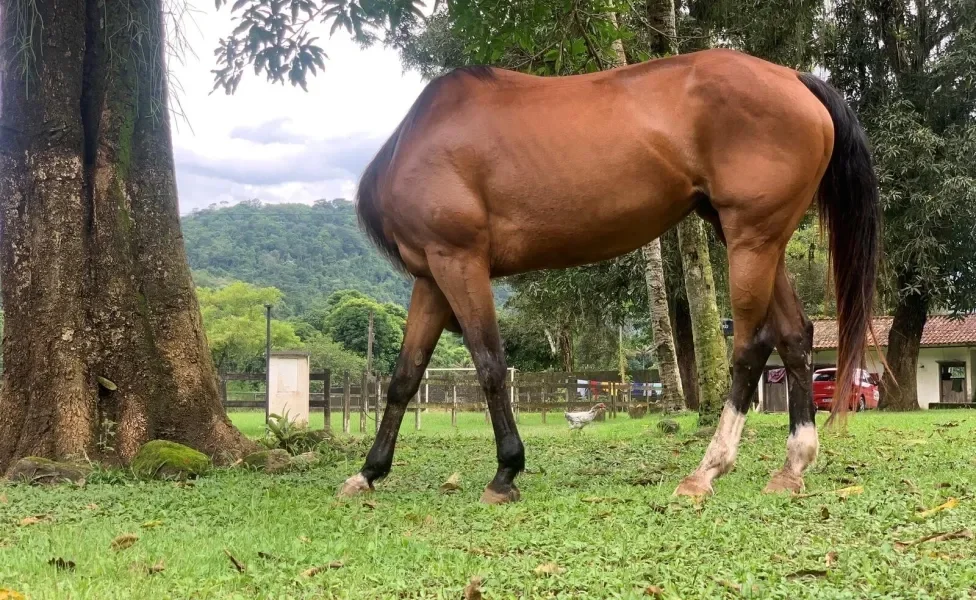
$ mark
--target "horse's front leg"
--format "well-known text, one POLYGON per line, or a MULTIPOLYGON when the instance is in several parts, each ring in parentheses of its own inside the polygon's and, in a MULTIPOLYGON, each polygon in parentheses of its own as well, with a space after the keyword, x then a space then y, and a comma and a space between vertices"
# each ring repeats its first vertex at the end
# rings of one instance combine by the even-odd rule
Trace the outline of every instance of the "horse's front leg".
POLYGON ((387 405, 379 430, 361 471, 345 481, 337 494, 341 497, 350 497, 371 490, 375 481, 387 475, 392 467, 396 438, 409 401, 417 392, 424 373, 441 333, 451 317, 450 307, 441 291, 431 279, 419 278, 415 282, 408 314, 405 336, 393 375, 387 391, 387 405))

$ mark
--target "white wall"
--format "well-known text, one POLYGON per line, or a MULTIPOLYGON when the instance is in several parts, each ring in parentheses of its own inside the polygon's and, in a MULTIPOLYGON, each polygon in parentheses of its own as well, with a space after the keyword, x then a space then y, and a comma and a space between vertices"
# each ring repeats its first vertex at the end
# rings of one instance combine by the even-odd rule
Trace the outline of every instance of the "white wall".
MULTIPOLYGON (((976 377, 976 348, 958 347, 925 347, 920 349, 917 374, 917 390, 920 407, 926 410, 930 403, 940 402, 939 362, 959 361, 967 364, 967 397, 971 399, 975 391, 974 384, 976 377)), ((815 365, 836 364, 837 354, 835 350, 814 351, 813 361, 815 365)), ((874 348, 868 350, 866 365, 868 370, 879 375, 883 374, 884 368, 874 348)), ((782 360, 775 351, 767 362, 767 366, 782 366, 782 360)), ((763 393, 762 382, 759 388, 760 398, 763 393)))

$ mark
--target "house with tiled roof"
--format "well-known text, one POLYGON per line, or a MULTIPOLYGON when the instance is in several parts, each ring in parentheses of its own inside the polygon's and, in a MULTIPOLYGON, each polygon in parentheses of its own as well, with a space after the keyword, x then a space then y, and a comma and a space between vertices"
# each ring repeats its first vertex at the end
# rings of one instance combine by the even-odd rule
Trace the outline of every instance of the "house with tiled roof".
MULTIPOLYGON (((917 387, 919 403, 923 409, 937 403, 972 402, 976 388, 976 314, 957 317, 934 315, 928 318, 922 334, 917 371, 917 387)), ((781 358, 774 352, 768 362, 758 391, 760 409, 771 411, 785 410, 788 379, 782 368, 781 358)), ((814 369, 836 367, 838 323, 833 320, 814 320, 814 369)), ((872 322, 882 353, 886 353, 893 317, 878 317, 872 322)), ((883 364, 869 338, 866 359, 867 369, 879 382, 883 373, 883 364)))

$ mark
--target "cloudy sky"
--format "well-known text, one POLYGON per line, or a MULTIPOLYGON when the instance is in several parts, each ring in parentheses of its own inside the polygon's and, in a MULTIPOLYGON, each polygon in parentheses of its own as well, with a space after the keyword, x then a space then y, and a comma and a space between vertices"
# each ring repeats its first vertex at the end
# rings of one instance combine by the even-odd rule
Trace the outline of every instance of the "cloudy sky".
POLYGON ((174 147, 182 213, 224 202, 233 203, 253 198, 268 202, 309 202, 322 198, 344 197, 352 200, 359 174, 420 93, 423 84, 416 72, 403 73, 397 53, 379 47, 362 50, 338 32, 334 38, 322 40, 328 58, 325 72, 310 80, 308 93, 290 86, 272 85, 254 77, 245 77, 234 96, 226 96, 221 89, 210 95, 213 83, 214 50, 221 36, 234 29, 227 10, 215 11, 212 0, 195 0, 195 12, 183 26, 194 52, 181 63, 170 62, 180 88, 172 91, 181 104, 185 119, 174 119, 174 147))

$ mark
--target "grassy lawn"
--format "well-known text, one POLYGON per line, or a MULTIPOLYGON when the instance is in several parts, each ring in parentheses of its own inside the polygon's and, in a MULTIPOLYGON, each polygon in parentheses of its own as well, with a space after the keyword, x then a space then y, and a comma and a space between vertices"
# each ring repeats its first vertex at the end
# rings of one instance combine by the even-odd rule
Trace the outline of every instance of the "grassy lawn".
MULTIPOLYGON (((682 418, 682 433, 666 437, 654 428, 655 418, 633 421, 622 415, 571 437, 558 414, 543 425, 538 415, 522 415, 529 471, 519 479, 524 501, 510 506, 483 506, 476 501, 495 468, 489 429, 481 414, 463 414, 458 432, 450 428, 449 415, 424 414, 422 431, 414 432, 412 413, 406 420, 394 471, 369 500, 334 501, 338 485, 359 468, 369 440, 353 436, 328 454, 331 461, 308 472, 274 476, 225 469, 185 487, 170 483, 139 483, 112 473, 95 474, 83 488, 0 487, 0 585, 36 599, 191 598, 459 598, 471 576, 483 577, 485 598, 637 598, 656 585, 666 598, 970 598, 976 595, 976 543, 963 532, 955 539, 898 546, 934 534, 976 529, 976 413, 932 411, 906 415, 863 414, 852 417, 849 437, 823 434, 820 461, 807 476, 808 497, 771 497, 760 494, 770 471, 782 465, 787 427, 786 416, 752 415, 734 471, 715 484, 716 495, 699 505, 669 496, 680 478, 697 464, 707 442, 691 434, 692 417, 682 418), (455 471, 461 473, 462 491, 446 496, 438 486, 455 471), (128 549, 111 550, 112 539, 130 532, 140 538, 128 549), (342 565, 307 577, 303 572, 334 561, 342 565), (955 497, 959 505, 929 514, 919 512, 945 503, 955 497), (536 568, 554 562, 555 574, 536 574, 536 568), (233 568, 225 550, 246 566, 243 573, 233 568), (72 561, 74 568, 58 568, 51 560, 72 561), (21 524, 31 516, 41 516, 36 524, 21 524), (166 567, 149 575, 151 565, 166 567)), ((232 418, 251 435, 260 433, 262 414, 236 412, 232 418)))

